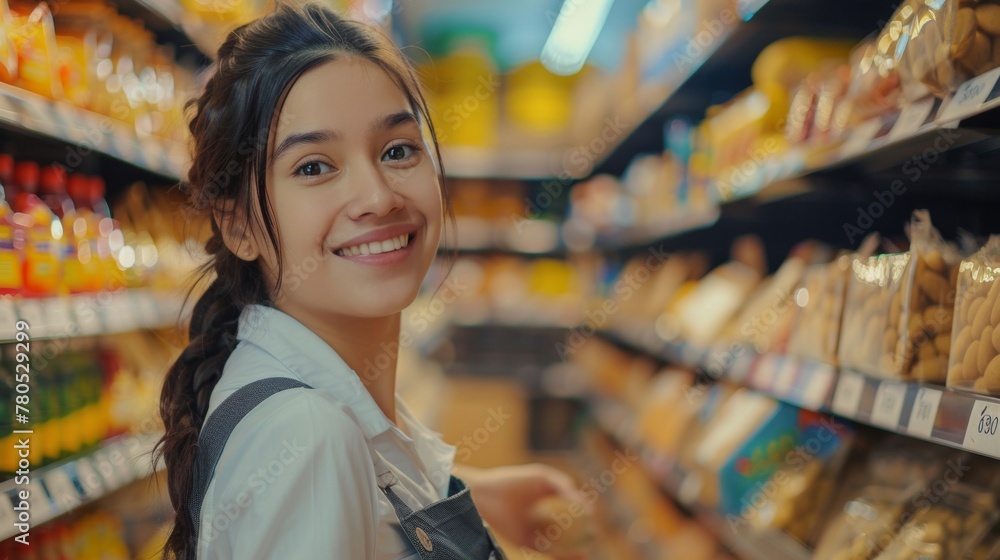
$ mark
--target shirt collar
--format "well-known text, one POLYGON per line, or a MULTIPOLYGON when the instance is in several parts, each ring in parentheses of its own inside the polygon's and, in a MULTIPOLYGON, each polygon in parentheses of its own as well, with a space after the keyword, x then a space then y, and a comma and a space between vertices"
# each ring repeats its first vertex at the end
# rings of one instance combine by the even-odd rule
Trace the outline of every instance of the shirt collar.
POLYGON ((360 378, 327 343, 295 318, 275 308, 255 304, 246 306, 239 317, 238 339, 255 345, 274 357, 302 381, 317 389, 329 390, 337 401, 346 405, 354 415, 368 440, 392 428, 391 423, 365 388, 360 378))

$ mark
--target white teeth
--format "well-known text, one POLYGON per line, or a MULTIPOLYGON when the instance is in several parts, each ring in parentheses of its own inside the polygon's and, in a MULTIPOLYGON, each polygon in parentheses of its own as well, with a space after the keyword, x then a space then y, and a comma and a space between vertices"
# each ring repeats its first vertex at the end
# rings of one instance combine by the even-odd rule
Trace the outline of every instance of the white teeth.
POLYGON ((339 249, 335 253, 341 256, 375 255, 401 249, 408 246, 409 237, 406 233, 405 234, 382 241, 376 241, 339 249))

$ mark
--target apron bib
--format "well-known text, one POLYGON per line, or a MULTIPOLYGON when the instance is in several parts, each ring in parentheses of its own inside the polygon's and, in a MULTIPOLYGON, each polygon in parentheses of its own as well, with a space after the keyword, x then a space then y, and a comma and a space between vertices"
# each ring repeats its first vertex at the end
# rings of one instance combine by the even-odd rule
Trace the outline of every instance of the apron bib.
MULTIPOLYGON (((374 450, 370 448, 377 475, 379 488, 389 500, 410 543, 422 560, 506 560, 489 529, 484 524, 472 500, 469 490, 461 480, 451 475, 447 497, 415 512, 391 489, 399 481, 374 450)), ((280 391, 298 387, 313 388, 301 381, 284 377, 273 377, 249 383, 226 398, 206 421, 199 435, 189 510, 194 527, 194 533, 187 549, 186 560, 196 559, 201 510, 205 495, 228 438, 240 420, 262 401, 280 391)))

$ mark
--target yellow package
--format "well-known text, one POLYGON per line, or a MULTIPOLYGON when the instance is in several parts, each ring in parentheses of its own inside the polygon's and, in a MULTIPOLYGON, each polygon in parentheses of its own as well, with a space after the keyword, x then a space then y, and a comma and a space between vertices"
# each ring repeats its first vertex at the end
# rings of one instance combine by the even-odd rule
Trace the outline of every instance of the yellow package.
POLYGON ((53 99, 59 99, 64 96, 57 71, 56 43, 52 15, 46 3, 42 2, 32 9, 27 6, 17 6, 12 11, 12 34, 18 55, 18 74, 17 85, 22 88, 53 99))

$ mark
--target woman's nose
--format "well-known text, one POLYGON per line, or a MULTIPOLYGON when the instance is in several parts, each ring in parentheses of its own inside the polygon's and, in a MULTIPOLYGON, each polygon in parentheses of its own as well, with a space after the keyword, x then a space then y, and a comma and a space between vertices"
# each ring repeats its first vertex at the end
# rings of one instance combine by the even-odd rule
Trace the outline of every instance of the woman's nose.
POLYGON ((361 167, 358 173, 352 178, 353 188, 355 193, 348 207, 348 215, 354 220, 360 219, 369 214, 379 217, 383 217, 403 207, 403 199, 394 188, 393 177, 385 173, 376 165, 367 164, 361 167))

